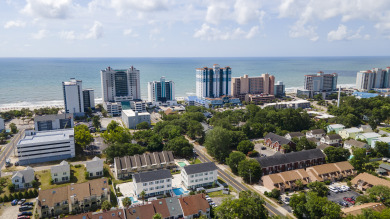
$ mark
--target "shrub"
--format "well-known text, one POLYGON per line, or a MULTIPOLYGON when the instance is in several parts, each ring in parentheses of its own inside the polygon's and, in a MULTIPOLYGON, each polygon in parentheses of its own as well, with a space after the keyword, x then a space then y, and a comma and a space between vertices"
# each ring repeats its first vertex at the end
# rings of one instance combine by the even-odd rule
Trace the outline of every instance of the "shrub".
POLYGON ((80 164, 78 164, 73 167, 78 168, 79 168, 83 166, 80 164))
POLYGON ((6 202, 10 201, 9 200, 9 196, 6 195, 6 193, 3 197, 3 201, 6 202))
POLYGON ((11 184, 8 185, 8 188, 10 192, 14 192, 15 190, 15 185, 11 183, 11 184))
POLYGON ((327 185, 330 185, 331 183, 331 181, 329 180, 327 180, 323 182, 327 185))
POLYGON ((109 177, 108 182, 108 184, 112 184, 112 181, 109 177))
POLYGON ((259 156, 259 152, 258 152, 255 150, 248 152, 248 156, 251 157, 255 157, 259 156))

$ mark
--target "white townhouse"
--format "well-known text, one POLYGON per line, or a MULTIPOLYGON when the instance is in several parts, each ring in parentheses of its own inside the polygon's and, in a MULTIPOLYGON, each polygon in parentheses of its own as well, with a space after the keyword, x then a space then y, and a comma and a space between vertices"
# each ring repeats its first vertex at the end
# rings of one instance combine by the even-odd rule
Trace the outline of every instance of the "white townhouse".
POLYGON ((327 135, 321 138, 320 142, 324 144, 332 145, 333 146, 340 146, 341 140, 342 142, 342 137, 338 134, 329 134, 331 135, 327 135))
POLYGON ((70 165, 64 160, 58 165, 52 166, 51 169, 51 178, 54 184, 55 183, 61 183, 68 182, 70 179, 70 165))
POLYGON ((306 138, 315 138, 319 140, 326 135, 325 131, 322 129, 313 129, 315 130, 311 130, 307 132, 306 133, 306 138))
POLYGON ((183 185, 188 189, 195 189, 198 187, 209 186, 213 184, 213 183, 217 181, 218 174, 217 167, 214 162, 209 162, 207 163, 203 163, 186 166, 183 169, 181 173, 181 180, 183 185))
POLYGON ((168 194, 172 191, 172 176, 170 170, 162 169, 164 170, 159 170, 144 172, 133 174, 133 179, 134 193, 139 197, 140 197, 140 192, 145 191, 147 197, 157 196, 161 195, 168 194))
POLYGON ((12 183, 13 184, 15 185, 15 189, 23 189, 32 187, 32 183, 35 179, 34 173, 34 169, 28 166, 24 170, 18 171, 13 175, 11 179, 12 183))
POLYGON ((91 161, 87 161, 85 165, 86 165, 86 169, 89 174, 89 177, 102 177, 103 175, 103 160, 95 156, 91 161))
POLYGON ((17 153, 20 165, 28 165, 34 163, 39 163, 57 160, 62 160, 70 158, 75 157, 75 148, 74 133, 74 129, 60 129, 56 130, 44 131, 25 130, 25 137, 20 140, 17 145, 17 153))

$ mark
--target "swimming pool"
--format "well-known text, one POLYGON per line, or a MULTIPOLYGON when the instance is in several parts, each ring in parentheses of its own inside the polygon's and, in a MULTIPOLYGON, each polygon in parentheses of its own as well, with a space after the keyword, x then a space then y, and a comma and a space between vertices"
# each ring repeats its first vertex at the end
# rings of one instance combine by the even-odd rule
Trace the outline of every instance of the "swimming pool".
POLYGON ((188 193, 188 191, 185 191, 181 188, 174 188, 173 191, 175 195, 179 196, 183 194, 184 193, 188 193))
POLYGON ((131 203, 137 203, 139 201, 134 201, 134 198, 132 197, 128 197, 131 199, 131 203))
POLYGON ((178 162, 178 164, 181 168, 182 167, 186 166, 186 163, 184 162, 178 162))

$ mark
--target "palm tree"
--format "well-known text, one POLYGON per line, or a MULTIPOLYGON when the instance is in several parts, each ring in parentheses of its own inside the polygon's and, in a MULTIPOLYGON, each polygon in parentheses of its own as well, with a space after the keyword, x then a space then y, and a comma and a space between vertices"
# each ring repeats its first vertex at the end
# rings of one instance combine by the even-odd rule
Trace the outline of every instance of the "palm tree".
POLYGON ((160 213, 156 213, 153 217, 153 219, 162 219, 162 215, 160 213))
POLYGON ((128 197, 127 197, 123 199, 122 202, 123 206, 125 206, 127 208, 132 204, 131 199, 128 197))
POLYGON ((140 193, 141 200, 142 198, 143 201, 143 205, 144 203, 146 194, 144 190, 140 193))

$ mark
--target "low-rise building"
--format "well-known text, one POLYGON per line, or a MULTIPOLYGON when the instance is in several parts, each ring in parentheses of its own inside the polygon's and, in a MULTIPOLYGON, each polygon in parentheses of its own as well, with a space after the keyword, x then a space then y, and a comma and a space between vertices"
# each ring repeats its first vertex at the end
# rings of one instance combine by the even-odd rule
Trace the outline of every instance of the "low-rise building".
POLYGON ((270 190, 277 189, 281 191, 281 192, 290 191, 294 191, 297 187, 296 182, 298 181, 302 182, 303 187, 304 186, 311 182, 310 179, 309 175, 307 173, 304 169, 296 169, 298 170, 294 170, 278 173, 272 174, 262 177, 263 184, 266 188, 270 190))
POLYGON ((286 149, 282 146, 284 145, 288 145, 290 148, 295 149, 295 143, 290 140, 286 138, 275 134, 270 132, 264 138, 264 145, 268 146, 268 147, 272 148, 277 151, 281 151, 279 152, 284 153, 286 152, 286 149))
POLYGON ((218 98, 210 98, 208 97, 204 98, 204 107, 209 108, 222 107, 226 105, 224 104, 229 104, 232 106, 240 105, 241 103, 240 99, 239 98, 235 98, 230 96, 222 96, 218 98))
POLYGON ((287 133, 284 137, 289 140, 292 140, 293 138, 297 138, 299 139, 305 136, 303 133, 299 132, 289 132, 291 133, 287 133))
POLYGON ((323 182, 328 180, 332 182, 341 180, 346 177, 350 176, 354 176, 356 172, 355 172, 354 168, 348 161, 344 161, 344 162, 331 163, 325 164, 309 167, 306 170, 306 171, 310 177, 311 181, 318 181, 323 182))
POLYGON ((364 209, 366 210, 370 210, 378 212, 381 212, 388 208, 382 203, 363 203, 363 204, 341 209, 342 213, 344 217, 349 216, 355 216, 362 215, 364 209))
POLYGON ((186 196, 179 198, 180 204, 181 205, 184 216, 185 219, 189 219, 201 217, 199 216, 204 215, 208 218, 210 218, 210 206, 207 200, 206 199, 206 195, 202 193, 203 194, 199 194, 190 196, 186 196))
POLYGON ((297 100, 295 101, 281 102, 273 103, 269 103, 264 105, 264 107, 273 107, 277 109, 293 108, 294 109, 302 108, 303 109, 310 108, 310 102, 306 100, 297 100))
POLYGON ((52 114, 50 115, 35 116, 34 119, 34 127, 35 131, 39 131, 54 130, 60 129, 73 128, 74 126, 73 114, 52 114))
POLYGON ((92 180, 83 183, 73 184, 66 186, 56 188, 52 189, 43 190, 39 190, 36 208, 40 219, 41 218, 54 217, 63 214, 70 214, 68 213, 76 214, 90 211, 94 209, 100 208, 101 204, 106 200, 110 200, 110 191, 107 177, 98 179, 92 180))
POLYGON ((103 102, 103 106, 105 110, 106 108, 107 113, 112 116, 116 116, 121 115, 122 107, 121 102, 103 102))
POLYGON ((327 133, 334 131, 337 135, 338 134, 340 133, 338 132, 342 130, 345 129, 345 126, 341 124, 331 124, 327 126, 327 133))
POLYGON ((340 146, 342 139, 340 135, 338 134, 329 134, 331 135, 327 135, 321 138, 320 142, 326 144, 333 146, 340 146))
POLYGON ((390 175, 390 165, 383 163, 381 164, 380 164, 378 169, 376 171, 378 174, 387 176, 390 175))
POLYGON ((315 143, 317 147, 320 146, 321 142, 320 143, 320 139, 314 138, 307 138, 308 141, 315 143))
POLYGON ((360 190, 365 191, 370 188, 377 185, 382 185, 390 188, 390 181, 377 177, 368 173, 362 173, 358 175, 353 179, 351 181, 352 185, 356 188, 360 190))
POLYGON ((86 170, 91 178, 96 177, 102 177, 103 175, 103 160, 97 157, 94 157, 91 161, 87 161, 85 165, 86 166, 86 170))
POLYGON ((326 132, 322 129, 313 129, 315 130, 311 130, 307 132, 306 133, 306 138, 315 138, 319 140, 326 135, 326 132))
POLYGON ((313 149, 309 150, 306 150, 284 154, 275 155, 267 157, 259 157, 255 159, 260 163, 262 169, 264 175, 292 170, 297 169, 301 169, 306 168, 311 166, 320 165, 325 163, 325 154, 319 149, 313 149))
POLYGON ((70 170, 70 166, 67 161, 63 160, 59 165, 51 166, 51 179, 53 183, 62 183, 70 181, 71 172, 70 170))
POLYGON ((339 134, 343 139, 352 138, 356 138, 356 136, 362 132, 359 128, 354 127, 352 128, 348 128, 340 131, 339 134))
POLYGON ((170 170, 162 169, 164 170, 157 170, 145 172, 142 172, 133 174, 133 179, 134 193, 139 197, 141 192, 144 191, 147 197, 159 196, 163 195, 168 194, 172 191, 172 176, 170 170))
POLYGON ((169 169, 175 167, 174 157, 172 151, 163 151, 161 152, 145 153, 141 155, 128 156, 120 157, 114 157, 114 170, 115 168, 114 174, 116 179, 123 179, 130 178, 134 172, 138 172, 154 170, 159 169, 165 169, 165 168, 169 169))
POLYGON ((60 130, 43 131, 37 132, 33 130, 26 130, 24 138, 19 141, 17 145, 17 153, 20 165, 27 165, 35 163, 39 163, 57 160, 62 160, 74 157, 75 152, 74 129, 58 129, 60 130))
POLYGON ((315 148, 319 149, 324 152, 325 149, 329 147, 334 147, 330 145, 325 143, 321 143, 315 148))
POLYGON ((377 133, 373 132, 368 132, 366 133, 361 133, 357 135, 356 135, 355 139, 366 140, 369 145, 372 145, 372 141, 373 139, 377 139, 381 137, 381 135, 377 133))
POLYGON ((274 95, 266 94, 246 94, 245 97, 245 101, 249 103, 251 102, 255 104, 259 104, 268 103, 273 102, 271 101, 275 100, 275 96, 274 95))
POLYGON ((352 148, 362 148, 369 149, 370 147, 367 143, 355 140, 356 139, 352 139, 344 141, 344 148, 346 149, 350 149, 348 150, 352 151, 352 148))
POLYGON ((373 131, 370 125, 359 125, 359 127, 357 127, 361 130, 360 131, 365 133, 368 132, 373 132, 373 131))
POLYGON ((207 162, 209 163, 204 163, 196 164, 185 166, 181 172, 181 181, 184 186, 188 189, 193 189, 193 190, 199 187, 210 186, 215 182, 217 181, 218 177, 218 171, 217 167, 214 162, 207 162))
POLYGON ((34 169, 28 166, 24 170, 18 171, 12 176, 11 180, 14 185, 16 190, 20 189, 24 189, 29 188, 33 186, 32 184, 35 179, 34 173, 34 169))
POLYGON ((136 129, 136 127, 139 123, 146 122, 150 125, 151 123, 150 118, 150 114, 147 112, 141 112, 130 110, 123 110, 122 113, 122 120, 126 128, 132 129, 136 129))
POLYGON ((376 146, 376 142, 383 142, 388 144, 389 146, 389 151, 390 149, 390 137, 379 137, 377 138, 373 138, 371 141, 371 148, 375 148, 376 146))

